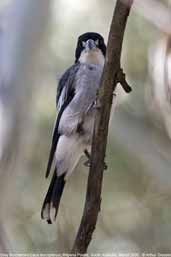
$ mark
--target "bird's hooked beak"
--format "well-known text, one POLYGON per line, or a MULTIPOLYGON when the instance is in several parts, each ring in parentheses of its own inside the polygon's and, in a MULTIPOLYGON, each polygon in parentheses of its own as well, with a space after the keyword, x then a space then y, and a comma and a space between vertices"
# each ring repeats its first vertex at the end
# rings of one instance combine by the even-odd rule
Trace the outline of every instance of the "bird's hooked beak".
POLYGON ((91 39, 90 39, 85 42, 83 42, 83 47, 86 48, 84 49, 88 51, 91 50, 95 50, 97 47, 97 45, 95 41, 91 39))
POLYGON ((104 56, 100 48, 99 47, 99 40, 88 39, 87 41, 82 41, 82 50, 80 55, 79 60, 80 63, 95 64, 100 65, 104 65, 104 56))

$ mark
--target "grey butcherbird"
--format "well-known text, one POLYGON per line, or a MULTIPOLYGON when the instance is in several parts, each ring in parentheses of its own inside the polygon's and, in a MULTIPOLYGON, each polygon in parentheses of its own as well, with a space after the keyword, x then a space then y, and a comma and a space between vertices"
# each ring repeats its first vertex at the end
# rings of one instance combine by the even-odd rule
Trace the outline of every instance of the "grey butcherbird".
POLYGON ((106 47, 103 38, 99 33, 89 32, 79 36, 75 53, 75 64, 73 65, 64 73, 59 81, 56 100, 57 108, 58 112, 53 133, 51 149, 47 168, 46 177, 49 175, 53 159, 55 154, 55 170, 47 193, 42 208, 41 215, 42 219, 46 219, 48 223, 52 223, 52 218, 55 220, 57 215, 58 210, 61 197, 67 177, 71 174, 81 157, 85 153, 89 157, 91 151, 91 147, 95 113, 95 106, 96 94, 99 87, 105 59, 106 47), (52 209, 56 210, 52 217, 52 209))

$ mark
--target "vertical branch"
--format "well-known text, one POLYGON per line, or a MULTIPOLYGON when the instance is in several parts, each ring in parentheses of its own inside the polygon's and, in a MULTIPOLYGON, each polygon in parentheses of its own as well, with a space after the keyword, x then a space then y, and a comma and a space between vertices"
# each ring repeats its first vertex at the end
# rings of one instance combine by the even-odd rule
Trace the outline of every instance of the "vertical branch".
POLYGON ((106 60, 102 77, 101 84, 97 100, 97 106, 93 139, 92 150, 92 154, 91 165, 88 180, 86 199, 84 210, 81 222, 75 241, 72 251, 72 253, 85 253, 91 240, 93 232, 95 228, 100 207, 101 201, 101 194, 103 177, 104 161, 106 149, 108 131, 108 127, 114 91, 118 82, 120 82, 126 92, 130 92, 131 89, 125 80, 125 77, 120 67, 120 62, 123 39, 128 16, 133 2, 133 0, 128 0, 123 2, 122 0, 117 0, 114 12, 110 30, 107 48, 106 60))

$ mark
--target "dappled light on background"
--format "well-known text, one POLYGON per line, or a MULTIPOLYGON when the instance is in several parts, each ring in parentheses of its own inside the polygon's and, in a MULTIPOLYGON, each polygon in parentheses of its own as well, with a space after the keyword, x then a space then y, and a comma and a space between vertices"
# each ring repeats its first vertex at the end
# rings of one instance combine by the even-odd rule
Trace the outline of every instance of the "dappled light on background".
POLYGON ((150 52, 149 60, 150 66, 149 65, 149 70, 153 84, 152 85, 151 93, 149 96, 150 105, 154 112, 157 117, 158 114, 158 117, 164 125, 170 138, 171 138, 171 40, 169 36, 165 36, 165 37, 153 46, 150 52))
POLYGON ((134 5, 134 10, 141 15, 150 22, 157 27, 157 28, 166 33, 171 33, 171 29, 170 27, 171 21, 170 10, 168 7, 170 4, 170 2, 166 0, 167 1, 147 0, 142 0, 144 1, 139 0, 135 0, 134 5))

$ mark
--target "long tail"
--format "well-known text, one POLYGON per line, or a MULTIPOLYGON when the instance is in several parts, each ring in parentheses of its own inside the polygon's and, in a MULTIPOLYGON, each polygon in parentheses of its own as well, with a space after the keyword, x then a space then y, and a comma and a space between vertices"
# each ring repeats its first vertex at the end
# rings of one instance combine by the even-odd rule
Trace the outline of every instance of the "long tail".
POLYGON ((58 177, 56 174, 56 168, 55 168, 53 176, 47 193, 45 198, 43 204, 41 211, 41 218, 47 220, 48 224, 52 224, 51 217, 52 208, 53 209, 55 209, 55 213, 53 217, 53 220, 55 220, 58 212, 60 200, 64 189, 65 183, 65 174, 62 175, 58 177))

